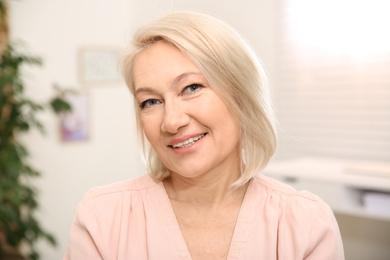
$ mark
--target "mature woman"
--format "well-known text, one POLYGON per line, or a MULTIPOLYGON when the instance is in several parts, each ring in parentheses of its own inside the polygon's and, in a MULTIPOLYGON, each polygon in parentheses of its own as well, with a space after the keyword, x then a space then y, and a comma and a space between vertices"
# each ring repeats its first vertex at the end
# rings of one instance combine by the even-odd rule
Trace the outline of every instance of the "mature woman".
POLYGON ((137 120, 147 159, 150 173, 137 179, 93 189, 85 195, 78 207, 70 232, 69 248, 64 259, 286 259, 343 259, 343 248, 337 224, 330 208, 319 198, 307 192, 302 192, 259 174, 275 151, 275 135, 265 76, 253 53, 235 32, 221 21, 205 15, 187 12, 175 12, 167 15, 139 29, 123 61, 123 70, 126 81, 135 99, 137 120))

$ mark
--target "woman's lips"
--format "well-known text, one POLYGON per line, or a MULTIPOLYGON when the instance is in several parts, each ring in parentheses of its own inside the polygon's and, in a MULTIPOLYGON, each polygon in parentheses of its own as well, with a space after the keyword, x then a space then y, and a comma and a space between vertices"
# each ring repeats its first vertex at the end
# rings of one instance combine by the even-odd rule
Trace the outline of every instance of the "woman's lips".
POLYGON ((182 137, 183 138, 172 140, 168 145, 169 147, 176 148, 185 148, 191 146, 196 142, 205 136, 208 133, 204 133, 202 134, 190 135, 182 137))

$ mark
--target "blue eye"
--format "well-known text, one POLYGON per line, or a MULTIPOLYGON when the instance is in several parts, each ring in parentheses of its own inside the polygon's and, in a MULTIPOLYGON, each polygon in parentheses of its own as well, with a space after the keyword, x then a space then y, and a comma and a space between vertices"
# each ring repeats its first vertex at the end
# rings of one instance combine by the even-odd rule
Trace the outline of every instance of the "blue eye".
POLYGON ((185 93, 183 94, 188 93, 194 92, 203 86, 200 85, 200 84, 192 84, 188 86, 183 89, 182 93, 185 93))
POLYGON ((150 99, 148 100, 147 100, 141 103, 140 108, 142 109, 146 107, 150 107, 158 104, 161 103, 161 102, 155 99, 150 99))

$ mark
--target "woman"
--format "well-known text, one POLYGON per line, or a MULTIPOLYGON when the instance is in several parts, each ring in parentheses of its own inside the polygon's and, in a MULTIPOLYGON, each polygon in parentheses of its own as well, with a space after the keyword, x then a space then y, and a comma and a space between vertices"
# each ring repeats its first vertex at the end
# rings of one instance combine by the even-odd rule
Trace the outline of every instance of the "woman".
POLYGON ((343 249, 337 223, 329 207, 317 197, 307 192, 299 192, 283 184, 259 174, 274 153, 275 147, 275 135, 265 76, 254 55, 233 30, 217 19, 201 14, 186 12, 175 12, 167 15, 140 28, 123 60, 123 72, 127 83, 135 99, 138 126, 147 156, 150 173, 134 180, 93 189, 85 195, 78 207, 70 232, 69 247, 64 259, 287 259, 343 259, 343 249))

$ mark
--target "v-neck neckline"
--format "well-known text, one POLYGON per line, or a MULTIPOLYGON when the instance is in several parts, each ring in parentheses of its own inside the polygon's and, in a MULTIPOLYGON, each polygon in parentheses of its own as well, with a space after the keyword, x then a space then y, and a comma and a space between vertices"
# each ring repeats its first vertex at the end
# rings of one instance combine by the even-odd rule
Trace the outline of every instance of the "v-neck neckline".
MULTIPOLYGON (((227 259, 234 259, 241 255, 245 242, 248 238, 249 232, 253 223, 254 211, 250 210, 254 200, 248 199, 253 196, 253 178, 249 183, 246 191, 238 214, 228 252, 227 259)), ((190 252, 186 243, 171 202, 163 182, 159 182, 163 193, 161 198, 164 205, 161 209, 161 219, 166 227, 168 233, 175 250, 172 250, 178 254, 179 259, 192 259, 190 252)))

